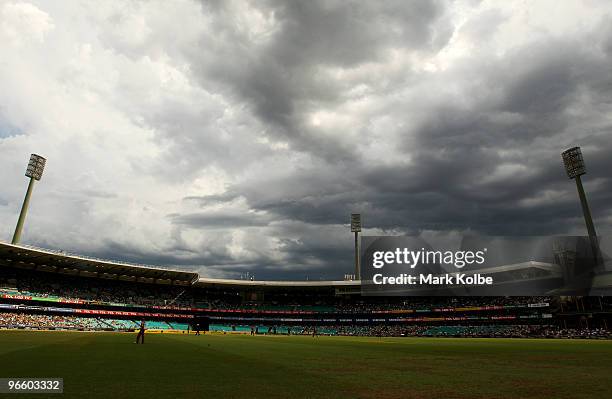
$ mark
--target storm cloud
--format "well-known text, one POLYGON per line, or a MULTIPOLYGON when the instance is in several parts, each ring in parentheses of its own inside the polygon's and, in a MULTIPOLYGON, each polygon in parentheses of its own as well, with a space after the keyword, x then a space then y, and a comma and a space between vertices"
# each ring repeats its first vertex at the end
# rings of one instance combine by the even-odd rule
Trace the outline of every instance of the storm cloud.
POLYGON ((47 171, 36 188, 23 242, 109 258, 194 269, 214 277, 238 277, 248 271, 260 279, 340 278, 352 270, 352 237, 348 228, 350 212, 362 212, 366 234, 455 234, 467 231, 498 235, 585 234, 584 224, 574 186, 563 170, 560 153, 571 146, 581 145, 588 171, 584 181, 599 234, 612 232, 612 28, 612 7, 607 1, 528 2, 364 1, 183 1, 179 2, 65 3, 10 1, 0 2, 0 84, 0 234, 9 240, 26 183, 21 174, 31 151, 48 157, 47 171))

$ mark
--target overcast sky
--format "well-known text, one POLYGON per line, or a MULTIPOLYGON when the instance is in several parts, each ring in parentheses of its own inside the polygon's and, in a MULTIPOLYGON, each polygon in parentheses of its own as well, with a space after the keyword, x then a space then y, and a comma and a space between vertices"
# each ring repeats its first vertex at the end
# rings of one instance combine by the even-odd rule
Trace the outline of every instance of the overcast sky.
POLYGON ((586 234, 574 184, 565 175, 559 152, 576 145, 582 146, 588 170, 584 180, 599 234, 612 233, 612 2, 608 1, 378 1, 111 1, 0 1, 0 240, 10 241, 27 185, 24 170, 31 152, 49 158, 43 179, 36 185, 22 243, 117 259, 190 268, 211 277, 238 277, 249 270, 259 279, 331 279, 352 272, 353 240, 348 227, 350 212, 362 212, 367 234, 441 234, 471 231, 495 235, 586 234))

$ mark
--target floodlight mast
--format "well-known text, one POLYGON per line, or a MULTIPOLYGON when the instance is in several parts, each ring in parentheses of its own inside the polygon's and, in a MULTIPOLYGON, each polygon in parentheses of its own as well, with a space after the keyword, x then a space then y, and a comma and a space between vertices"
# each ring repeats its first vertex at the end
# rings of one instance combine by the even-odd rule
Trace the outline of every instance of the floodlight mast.
POLYGON ((586 169, 580 147, 573 147, 563 152, 562 156, 568 177, 575 180, 588 233, 593 258, 595 263, 595 267, 600 267, 601 263, 601 256, 596 232, 589 207, 580 176, 586 174, 586 169))
POLYGON ((573 147, 563 152, 562 156, 568 177, 575 180, 580 200, 589 237, 595 240, 597 236, 586 196, 581 180, 581 175, 586 174, 586 169, 580 147, 573 147))
POLYGON ((42 178, 42 176, 46 162, 45 158, 36 154, 32 154, 26 170, 25 176, 29 177, 30 179, 26 193, 12 241, 14 245, 19 243, 29 205, 30 200, 35 180, 38 181, 42 178))
POLYGON ((361 280, 360 265, 359 242, 358 236, 361 231, 361 214, 353 213, 351 216, 351 232, 354 232, 355 242, 355 280, 361 280))

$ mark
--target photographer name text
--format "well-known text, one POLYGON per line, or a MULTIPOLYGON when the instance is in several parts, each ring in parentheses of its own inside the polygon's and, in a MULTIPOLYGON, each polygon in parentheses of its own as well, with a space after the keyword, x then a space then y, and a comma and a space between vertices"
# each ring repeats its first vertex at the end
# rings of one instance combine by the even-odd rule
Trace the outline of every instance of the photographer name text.
POLYGON ((462 286, 472 286, 493 285, 493 277, 488 276, 484 276, 480 274, 450 273, 440 275, 426 274, 422 274, 414 275, 405 273, 395 276, 385 276, 382 274, 373 274, 373 283, 377 285, 415 285, 438 286, 451 286, 455 285, 462 286))

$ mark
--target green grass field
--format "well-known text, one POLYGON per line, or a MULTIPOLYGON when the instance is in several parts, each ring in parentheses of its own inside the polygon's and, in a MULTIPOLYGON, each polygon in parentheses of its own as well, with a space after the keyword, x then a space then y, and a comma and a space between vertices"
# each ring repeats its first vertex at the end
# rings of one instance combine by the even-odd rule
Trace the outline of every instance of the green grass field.
MULTIPOLYGON (((536 398, 606 398, 612 391, 612 341, 411 338, 285 337, 205 335, 199 336, 148 334, 146 345, 134 345, 134 334, 112 333, 46 332, 2 331, 0 335, 0 377, 64 377, 64 395, 47 395, 52 397, 124 398, 192 397, 197 398, 536 398)), ((19 398, 45 396, 20 394, 19 398)))

